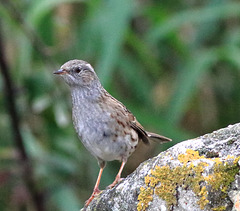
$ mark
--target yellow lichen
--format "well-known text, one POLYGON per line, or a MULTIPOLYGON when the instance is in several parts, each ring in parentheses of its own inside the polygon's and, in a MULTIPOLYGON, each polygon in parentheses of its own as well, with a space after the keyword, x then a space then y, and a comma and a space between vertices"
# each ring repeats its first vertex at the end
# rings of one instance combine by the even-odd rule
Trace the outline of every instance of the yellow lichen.
MULTIPOLYGON (((226 193, 228 188, 230 184, 234 179, 235 175, 237 174, 239 170, 237 167, 237 161, 238 161, 240 157, 234 159, 234 161, 232 157, 228 159, 227 160, 228 156, 225 160, 227 161, 231 159, 232 160, 233 160, 233 164, 227 163, 229 162, 218 161, 214 166, 214 173, 210 175, 205 177, 205 180, 211 185, 212 189, 216 190, 220 190, 219 189, 224 193, 226 193)), ((215 158, 214 160, 216 160, 215 158)))
POLYGON ((137 206, 137 210, 140 211, 145 211, 148 206, 149 202, 153 200, 152 194, 153 196, 153 190, 150 188, 144 189, 146 188, 141 187, 140 190, 140 194, 138 196, 138 200, 139 202, 137 206))
POLYGON ((230 159, 234 159, 236 158, 232 155, 227 155, 226 159, 228 160, 230 159))
MULTIPOLYGON (((220 190, 224 194, 227 190, 230 184, 233 180, 238 171, 237 163, 240 157, 236 158, 233 156, 228 156, 224 159, 216 158, 211 159, 204 156, 200 156, 198 152, 188 149, 185 154, 180 154, 178 158, 182 165, 174 168, 170 168, 169 166, 157 166, 151 170, 151 174, 145 177, 145 184, 148 188, 140 187, 140 193, 138 197, 139 202, 137 207, 138 211, 142 210, 146 210, 150 201, 152 201, 152 197, 153 193, 157 195, 164 200, 169 208, 177 203, 176 193, 178 187, 187 188, 191 188, 194 192, 199 198, 198 203, 201 209, 205 209, 205 206, 209 204, 208 195, 208 185, 214 190, 220 190), (214 162, 213 173, 207 176, 203 176, 203 173, 209 161, 214 162), (201 162, 194 163, 191 161, 202 159, 201 162)), ((218 211, 224 208, 222 207, 218 207, 218 211)))
POLYGON ((198 202, 197 202, 200 207, 200 209, 204 209, 204 208, 209 202, 209 200, 204 196, 200 198, 198 202))
POLYGON ((206 186, 203 186, 198 194, 197 194, 200 198, 198 202, 199 205, 201 209, 205 209, 204 208, 209 202, 209 200, 207 198, 208 192, 206 188, 206 186))
POLYGON ((234 165, 237 164, 240 159, 240 155, 239 157, 235 158, 233 162, 234 165))
POLYGON ((226 210, 226 207, 224 206, 219 206, 221 207, 212 208, 213 211, 222 211, 226 210))
POLYGON ((186 152, 186 154, 180 154, 178 155, 178 159, 181 163, 185 164, 190 161, 197 160, 205 157, 203 156, 199 156, 199 152, 198 151, 190 150, 192 149, 187 149, 186 152))

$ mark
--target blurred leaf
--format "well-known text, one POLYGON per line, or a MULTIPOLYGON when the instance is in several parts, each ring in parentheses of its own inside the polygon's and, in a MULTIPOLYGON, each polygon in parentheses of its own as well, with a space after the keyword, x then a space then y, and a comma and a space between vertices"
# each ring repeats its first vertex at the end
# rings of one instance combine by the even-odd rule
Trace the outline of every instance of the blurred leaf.
POLYGON ((225 38, 224 36, 224 41, 226 45, 232 45, 238 47, 239 47, 240 43, 240 28, 234 28, 232 29, 226 33, 225 38))
POLYGON ((31 75, 33 70, 32 69, 32 51, 33 49, 30 42, 29 41, 26 37, 22 35, 22 33, 18 35, 19 43, 18 42, 19 46, 18 47, 19 51, 17 64, 19 71, 17 71, 17 78, 21 81, 25 79, 27 77, 25 76, 31 75))
POLYGON ((119 74, 126 79, 130 89, 129 93, 133 92, 131 93, 138 99, 143 103, 147 105, 151 104, 150 99, 149 90, 151 90, 151 84, 150 79, 147 78, 142 72, 142 68, 136 60, 130 55, 125 53, 120 57, 118 65, 119 65, 120 69, 120 70, 119 74), (141 90, 141 92, 138 91, 141 90))
POLYGON ((240 71, 240 49, 238 47, 234 46, 227 46, 222 50, 224 50, 224 54, 225 58, 232 62, 232 64, 236 65, 236 66, 240 71))
POLYGON ((98 32, 100 36, 102 43, 100 54, 97 60, 96 69, 98 70, 98 74, 103 84, 104 85, 108 84, 111 78, 112 72, 114 70, 114 66, 117 61, 124 39, 126 31, 127 31, 129 22, 132 14, 131 13, 133 9, 133 2, 126 0, 120 1, 110 0, 108 1, 102 1, 102 3, 97 9, 93 15, 95 15, 92 18, 97 26, 96 32, 98 32))
POLYGON ((135 33, 132 31, 131 30, 128 34, 127 39, 127 43, 134 49, 136 54, 139 56, 139 60, 142 61, 148 71, 154 76, 158 76, 161 71, 161 66, 157 63, 156 56, 149 48, 144 41, 137 37, 135 33))
POLYGON ((187 11, 181 12, 175 15, 171 16, 165 20, 156 25, 150 30, 149 31, 146 37, 146 39, 149 43, 154 44, 158 40, 169 34, 170 32, 175 31, 185 24, 194 23, 194 24, 198 23, 199 24, 203 22, 212 21, 212 20, 229 18, 231 17, 238 16, 240 12, 240 2, 235 2, 227 1, 222 4, 218 5, 213 5, 208 7, 197 9, 191 9, 187 11))
POLYGON ((32 107, 33 107, 33 111, 37 113, 41 113, 43 111, 50 105, 51 101, 50 97, 46 95, 45 95, 43 96, 42 96, 34 100, 32 107))
POLYGON ((52 200, 54 201, 57 206, 57 210, 58 210, 67 211, 65 210, 74 211, 79 210, 82 206, 79 201, 77 197, 76 198, 76 193, 74 192, 73 187, 70 187, 66 185, 65 186, 59 187, 58 188, 52 196, 52 200))
POLYGON ((24 141, 24 145, 28 154, 33 157, 35 158, 38 157, 44 157, 45 155, 44 151, 41 146, 37 141, 35 137, 33 135, 29 127, 27 126, 26 126, 22 128, 22 134, 24 141))
POLYGON ((22 132, 26 149, 29 155, 35 160, 39 162, 38 164, 38 168, 36 170, 38 174, 39 175, 43 176, 48 174, 50 169, 52 170, 50 171, 59 170, 64 171, 70 173, 74 173, 72 172, 76 171, 77 167, 70 159, 65 156, 51 152, 51 154, 48 154, 48 153, 37 141, 29 129, 29 128, 25 127, 22 132))
POLYGON ((39 1, 32 1, 31 7, 29 8, 27 16, 27 20, 35 26, 39 24, 44 17, 45 16, 52 10, 56 7, 65 3, 69 3, 84 2, 84 0, 43 0, 39 1))
POLYGON ((211 65, 212 65, 217 61, 218 55, 218 50, 216 49, 211 49, 207 50, 203 50, 199 52, 194 55, 189 59, 189 63, 178 72, 175 91, 169 104, 168 113, 168 120, 169 120, 171 124, 178 124, 183 115, 186 108, 186 106, 191 98, 191 96, 196 90, 195 88, 205 72, 210 70, 211 65))
POLYGON ((64 103, 59 102, 55 104, 54 105, 54 112, 56 121, 58 125, 58 126, 63 127, 67 126, 69 124, 70 120, 69 116, 69 112, 68 112, 66 107, 64 103))

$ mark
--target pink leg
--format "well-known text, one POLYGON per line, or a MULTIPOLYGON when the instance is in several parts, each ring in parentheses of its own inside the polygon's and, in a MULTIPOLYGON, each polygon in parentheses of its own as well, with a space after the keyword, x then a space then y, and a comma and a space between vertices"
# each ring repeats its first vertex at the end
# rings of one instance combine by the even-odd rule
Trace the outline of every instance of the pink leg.
POLYGON ((92 194, 89 199, 85 202, 85 207, 87 207, 96 195, 100 193, 99 186, 101 178, 101 177, 104 167, 100 168, 100 169, 96 183, 92 194))
POLYGON ((118 173, 114 181, 111 185, 108 186, 108 188, 113 188, 117 183, 121 181, 121 174, 124 167, 126 163, 126 161, 123 161, 120 168, 118 173))

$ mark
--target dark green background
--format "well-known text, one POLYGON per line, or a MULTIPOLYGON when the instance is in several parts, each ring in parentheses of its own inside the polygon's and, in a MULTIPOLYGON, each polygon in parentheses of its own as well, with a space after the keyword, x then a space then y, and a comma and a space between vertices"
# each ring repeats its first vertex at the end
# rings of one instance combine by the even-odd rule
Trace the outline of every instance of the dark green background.
MULTIPOLYGON (((69 59, 83 59, 92 64, 105 88, 115 97, 121 101, 131 110, 146 129, 172 138, 174 142, 160 146, 152 143, 150 147, 141 145, 131 158, 124 169, 123 176, 128 175, 144 160, 187 138, 192 138, 240 121, 240 1, 226 0, 179 0, 175 1, 151 0, 132 1, 128 0, 95 0, 91 1, 69 0, 0 0, 1 39, 4 43, 5 53, 13 83, 17 110, 20 117, 20 127, 25 147, 33 165, 35 184, 44 193, 47 210, 73 211, 79 210, 91 193, 99 170, 96 160, 86 150, 78 139, 73 128, 71 118, 71 106, 69 89, 61 79, 51 74, 69 59)), ((15 145, 5 98, 4 80, 1 75, 0 83, 0 210, 35 210, 31 197, 27 197, 27 191, 22 176, 22 168, 18 158, 18 150, 15 145)), ((105 169, 100 186, 103 189, 112 182, 120 166, 119 162, 110 162, 105 169)))

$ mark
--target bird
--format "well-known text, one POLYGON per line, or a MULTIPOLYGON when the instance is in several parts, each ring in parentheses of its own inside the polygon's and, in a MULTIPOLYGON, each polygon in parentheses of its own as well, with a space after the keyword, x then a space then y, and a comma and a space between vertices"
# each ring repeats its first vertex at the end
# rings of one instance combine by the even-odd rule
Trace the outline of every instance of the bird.
POLYGON ((96 183, 94 187, 93 192, 89 199, 85 203, 85 207, 87 207, 96 195, 100 194, 99 186, 103 170, 108 161, 118 160, 122 163, 114 181, 108 188, 112 188, 121 181, 121 174, 129 156, 135 151, 137 144, 141 141, 146 144, 149 144, 149 139, 159 143, 165 143, 171 141, 171 139, 151 132, 146 131, 136 118, 123 104, 108 93, 103 87, 93 67, 86 61, 74 59, 67 62, 62 65, 59 70, 52 73, 61 76, 66 83, 70 87, 72 102, 72 119, 75 130, 79 138, 88 151, 97 159, 100 168, 96 183))

